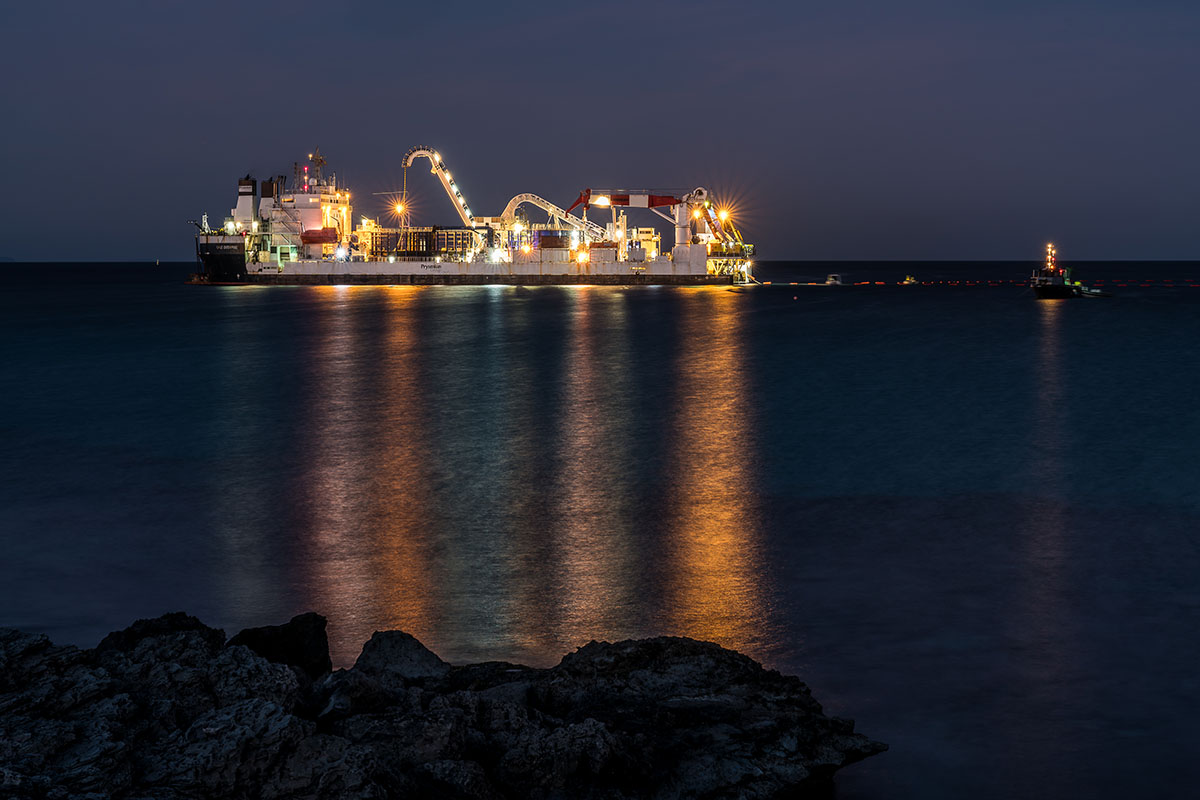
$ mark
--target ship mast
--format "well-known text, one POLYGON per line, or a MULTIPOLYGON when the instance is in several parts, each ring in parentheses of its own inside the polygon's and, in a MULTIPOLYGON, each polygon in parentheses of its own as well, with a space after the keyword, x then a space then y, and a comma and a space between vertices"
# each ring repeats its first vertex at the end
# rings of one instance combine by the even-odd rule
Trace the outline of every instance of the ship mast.
POLYGON ((319 153, 319 147, 316 147, 313 153, 308 154, 308 158, 314 167, 316 181, 319 185, 322 180, 322 168, 328 161, 319 153))

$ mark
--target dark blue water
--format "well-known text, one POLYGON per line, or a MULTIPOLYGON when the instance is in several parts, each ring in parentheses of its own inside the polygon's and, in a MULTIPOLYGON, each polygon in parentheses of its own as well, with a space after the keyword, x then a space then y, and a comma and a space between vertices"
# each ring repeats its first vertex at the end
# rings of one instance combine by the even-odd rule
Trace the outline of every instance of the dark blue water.
POLYGON ((1200 772, 1186 757, 1200 749, 1200 545, 1200 290, 1200 264, 1078 264, 1077 277, 1104 282, 1118 297, 1036 302, 1020 284, 1029 264, 766 264, 759 275, 774 284, 741 290, 665 288, 270 288, 182 286, 188 267, 0 265, 0 622, 86 646, 135 619, 182 608, 230 632, 314 609, 328 616, 335 663, 349 664, 373 629, 408 629, 452 662, 496 658, 546 665, 585 641, 673 633, 715 640, 807 680, 827 708, 893 748, 839 776, 841 798, 949 798, 1190 796, 1200 772), (791 287, 833 271, 885 286, 791 287), (894 286, 908 272, 931 285, 894 286))

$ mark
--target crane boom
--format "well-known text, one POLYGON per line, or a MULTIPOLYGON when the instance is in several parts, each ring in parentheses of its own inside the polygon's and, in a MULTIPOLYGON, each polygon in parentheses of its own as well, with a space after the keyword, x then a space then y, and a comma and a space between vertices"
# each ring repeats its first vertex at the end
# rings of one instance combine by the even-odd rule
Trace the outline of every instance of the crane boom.
POLYGON ((719 241, 727 242, 731 243, 735 241, 734 236, 725 228, 725 224, 717 219, 711 206, 701 206, 704 219, 710 230, 719 241))

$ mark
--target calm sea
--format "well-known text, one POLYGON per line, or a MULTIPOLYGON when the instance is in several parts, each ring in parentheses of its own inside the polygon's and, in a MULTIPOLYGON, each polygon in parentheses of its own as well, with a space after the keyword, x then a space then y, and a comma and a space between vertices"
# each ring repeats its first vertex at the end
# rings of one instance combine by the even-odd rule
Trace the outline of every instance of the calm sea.
POLYGON ((499 658, 546 666, 587 640, 676 634, 714 640, 806 680, 829 712, 849 717, 892 750, 840 774, 840 798, 1185 797, 1200 783, 1200 676, 1200 263, 1078 263, 1077 276, 1112 289, 1114 298, 1037 302, 1020 283, 1032 264, 942 263, 766 264, 759 275, 774 284, 743 289, 550 287, 306 288, 191 287, 181 284, 191 265, 0 265, 0 622, 87 647, 136 618, 184 609, 231 633, 312 609, 328 616, 335 664, 349 665, 372 630, 402 627, 452 662, 499 658), (791 286, 836 271, 864 286, 791 286), (906 273, 931 283, 897 287, 906 273))

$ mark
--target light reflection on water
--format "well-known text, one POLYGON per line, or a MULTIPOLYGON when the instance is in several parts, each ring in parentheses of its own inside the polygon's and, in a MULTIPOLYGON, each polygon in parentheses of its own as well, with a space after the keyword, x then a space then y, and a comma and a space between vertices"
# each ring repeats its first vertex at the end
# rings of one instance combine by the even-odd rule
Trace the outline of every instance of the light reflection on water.
POLYGON ((310 605, 328 616, 334 663, 350 664, 372 631, 391 627, 410 631, 450 658, 509 657, 544 663, 589 640, 671 633, 709 639, 753 653, 764 646, 767 604, 752 497, 753 414, 748 411, 738 311, 730 294, 705 290, 681 294, 678 312, 679 359, 660 370, 671 413, 662 436, 666 467, 633 468, 646 453, 637 431, 643 409, 631 372, 638 347, 624 293, 585 287, 559 292, 563 304, 561 340, 551 343, 530 334, 529 306, 510 290, 482 289, 473 299, 485 307, 465 314, 444 304, 444 295, 421 289, 317 290, 306 417, 298 432, 302 463, 291 495, 303 498, 295 535, 300 545, 296 568, 310 605), (647 546, 647 531, 662 527, 662 547, 647 546))
MULTIPOLYGON (((742 293, 668 288, 200 288, 157 279, 112 283, 116 271, 56 266, 51 274, 32 269, 0 290, 0 440, 0 623, 49 634, 57 642, 89 646, 134 619, 183 609, 231 633, 312 609, 328 615, 335 661, 348 665, 373 629, 406 628, 452 662, 495 658, 549 664, 587 639, 680 633, 717 639, 807 681, 827 709, 892 745, 892 751, 839 773, 839 798, 1188 797, 1198 771, 1182 754, 1196 750, 1200 514, 1197 393, 1200 293, 1194 288, 1124 288, 1110 301, 1035 302, 1024 287, 757 287, 742 293)), ((855 276, 894 283, 904 271, 882 262, 855 276)), ((1140 265, 1179 282, 1196 268, 1140 265)), ((787 280, 818 280, 828 271, 800 265, 787 280)), ((1122 276, 1100 263, 1085 272, 1122 276)), ((993 266, 962 269, 999 278, 993 266)))
POLYGON ((751 463, 755 451, 754 408, 745 370, 744 336, 734 294, 691 291, 685 297, 677 372, 677 392, 672 407, 670 473, 687 477, 670 485, 668 508, 671 521, 667 591, 669 616, 673 628, 683 635, 713 641, 742 651, 760 652, 766 612, 764 584, 766 573, 761 557, 759 524, 754 503, 756 478, 751 463))
POLYGON ((1038 304, 1039 334, 1033 420, 1029 428, 1031 455, 1029 473, 1032 480, 1030 512, 1024 532, 1023 553, 1026 567, 1022 572, 1022 598, 1031 651, 1030 678, 1045 680, 1048 672, 1065 670, 1068 645, 1062 623, 1067 618, 1062 607, 1064 592, 1071 591, 1065 570, 1069 556, 1066 502, 1071 490, 1066 475, 1067 429, 1073 403, 1067 388, 1066 372, 1069 366, 1062 353, 1061 317, 1065 300, 1040 300, 1038 304))
POLYGON ((262 492, 258 445, 264 435, 263 428, 270 422, 260 413, 268 374, 251 358, 246 357, 241 343, 253 340, 261 334, 263 323, 258 315, 242 313, 235 292, 222 288, 228 300, 232 301, 216 342, 220 353, 216 407, 212 416, 213 434, 229 468, 212 477, 215 481, 207 493, 212 499, 212 524, 220 541, 223 555, 219 578, 230 601, 240 604, 254 603, 268 591, 273 578, 271 545, 263 524, 269 514, 269 498, 262 492))
POLYGON ((631 504, 637 494, 629 470, 622 468, 633 459, 628 423, 634 411, 627 404, 632 395, 628 381, 626 351, 630 341, 618 295, 585 286, 570 295, 571 310, 563 372, 563 406, 556 441, 557 484, 552 507, 552 528, 558 531, 553 569, 558 578, 551 601, 560 604, 549 621, 556 641, 603 639, 633 628, 634 590, 638 566, 632 540, 636 533, 631 504))
POLYGON ((363 513, 370 488, 367 456, 376 430, 369 403, 363 403, 365 387, 362 352, 366 344, 355 328, 355 293, 340 287, 321 287, 318 291, 323 307, 315 322, 317 328, 312 362, 313 378, 306 407, 306 418, 299 433, 303 446, 301 483, 292 490, 303 506, 305 527, 298 532, 303 554, 300 566, 307 575, 314 608, 328 608, 331 618, 346 620, 352 626, 371 614, 375 592, 373 572, 380 560, 371 545, 370 518, 363 513))
POLYGON ((1026 522, 1020 531, 1018 562, 1021 566, 1013 585, 1016 601, 1011 635, 1015 668, 1023 683, 1022 696, 1010 711, 1010 751, 1031 759, 1045 761, 1044 769, 1053 770, 1053 759, 1046 759, 1049 741, 1057 736, 1052 729, 1033 737, 1025 727, 1026 715, 1042 715, 1051 720, 1078 714, 1061 688, 1069 683, 1082 684, 1088 666, 1079 652, 1075 631, 1069 623, 1076 618, 1069 598, 1078 590, 1069 571, 1072 543, 1067 501, 1072 489, 1067 473, 1068 428, 1074 404, 1067 373, 1071 365, 1064 355, 1062 320, 1067 300, 1039 300, 1035 380, 1032 417, 1028 430, 1030 454, 1028 472, 1031 482, 1026 522))
MULTIPOLYGON (((365 520, 370 543, 367 557, 376 561, 375 583, 353 601, 369 605, 370 613, 362 620, 386 629, 405 629, 420 637, 437 628, 439 608, 436 595, 438 582, 426 537, 432 522, 429 511, 433 505, 428 477, 431 473, 431 446, 423 419, 427 413, 427 397, 421 386, 416 353, 419 346, 412 320, 418 297, 417 289, 397 289, 387 292, 385 303, 387 321, 382 334, 384 345, 379 355, 380 375, 378 409, 371 422, 374 439, 369 464, 371 490, 365 520)), ((346 662, 362 643, 351 630, 331 629, 333 647, 346 662)))

